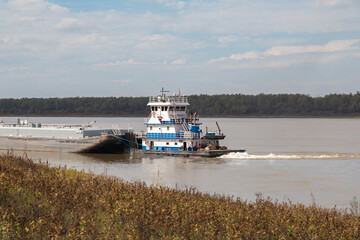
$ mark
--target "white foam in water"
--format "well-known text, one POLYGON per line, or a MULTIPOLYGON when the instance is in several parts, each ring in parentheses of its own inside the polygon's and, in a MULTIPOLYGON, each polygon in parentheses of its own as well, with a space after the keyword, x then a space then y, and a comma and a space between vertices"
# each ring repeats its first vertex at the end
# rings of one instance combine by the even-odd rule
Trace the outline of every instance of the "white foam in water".
POLYGON ((294 159, 294 160, 299 159, 343 159, 360 158, 359 154, 341 154, 329 153, 325 154, 321 153, 315 154, 317 153, 297 153, 279 154, 275 154, 271 153, 267 154, 249 154, 246 152, 242 152, 244 153, 230 153, 226 155, 221 156, 218 158, 231 159, 243 159, 247 160, 252 159, 257 160, 278 159, 285 159, 289 160, 294 159))

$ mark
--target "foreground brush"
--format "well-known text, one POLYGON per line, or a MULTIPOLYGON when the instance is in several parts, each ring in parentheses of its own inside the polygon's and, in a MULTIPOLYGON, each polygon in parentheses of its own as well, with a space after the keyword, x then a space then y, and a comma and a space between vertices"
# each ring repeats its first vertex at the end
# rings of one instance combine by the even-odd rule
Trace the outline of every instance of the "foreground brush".
POLYGON ((122 181, 112 177, 100 176, 57 167, 51 167, 43 163, 36 163, 32 160, 25 158, 8 155, 0 156, 0 239, 125 239, 237 239, 360 239, 360 218, 354 214, 350 214, 333 209, 323 209, 315 206, 307 207, 301 204, 283 203, 273 202, 269 199, 259 198, 253 203, 227 197, 205 194, 192 189, 182 191, 164 187, 152 186, 148 187, 143 183, 131 183, 122 181))

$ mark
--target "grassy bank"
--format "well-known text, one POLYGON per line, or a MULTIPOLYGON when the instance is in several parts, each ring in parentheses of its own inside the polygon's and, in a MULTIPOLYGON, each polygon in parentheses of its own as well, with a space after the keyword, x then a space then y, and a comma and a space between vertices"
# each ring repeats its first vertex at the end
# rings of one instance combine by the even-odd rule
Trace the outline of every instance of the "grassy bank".
POLYGON ((185 191, 153 186, 149 187, 142 183, 132 183, 124 182, 114 178, 59 168, 52 168, 45 164, 14 156, 0 156, 0 239, 70 239, 78 238, 89 239, 136 239, 187 238, 194 239, 233 239, 237 238, 252 239, 360 239, 360 218, 350 214, 342 213, 337 210, 319 208, 315 206, 309 207, 299 204, 273 202, 269 199, 258 198, 256 202, 250 203, 220 196, 216 196, 200 193, 193 189, 189 189, 185 191))

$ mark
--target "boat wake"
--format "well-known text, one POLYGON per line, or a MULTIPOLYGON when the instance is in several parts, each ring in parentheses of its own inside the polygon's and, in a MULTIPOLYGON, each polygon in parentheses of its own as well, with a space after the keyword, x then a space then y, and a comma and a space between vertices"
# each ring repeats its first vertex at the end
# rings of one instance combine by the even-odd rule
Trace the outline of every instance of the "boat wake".
POLYGON ((360 154, 356 153, 350 153, 352 154, 346 153, 283 153, 275 154, 271 153, 267 154, 266 153, 262 154, 250 154, 246 152, 242 153, 230 153, 219 157, 219 158, 228 159, 233 159, 256 160, 302 160, 311 159, 315 160, 322 159, 335 159, 333 160, 340 159, 360 159, 360 154))

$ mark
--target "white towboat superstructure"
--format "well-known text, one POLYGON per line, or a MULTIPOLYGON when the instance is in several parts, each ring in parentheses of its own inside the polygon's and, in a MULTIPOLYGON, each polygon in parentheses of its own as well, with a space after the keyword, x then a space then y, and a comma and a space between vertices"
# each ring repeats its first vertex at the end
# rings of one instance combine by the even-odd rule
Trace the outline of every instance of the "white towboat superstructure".
POLYGON ((171 96, 166 96, 163 88, 160 96, 150 97, 148 105, 151 111, 151 113, 149 117, 145 119, 145 124, 147 128, 147 132, 142 136, 140 136, 142 140, 142 149, 148 153, 167 153, 167 155, 205 156, 217 156, 229 153, 230 152, 243 152, 246 150, 227 150, 227 148, 219 146, 219 141, 226 137, 221 133, 219 127, 219 134, 215 134, 214 132, 203 132, 200 128, 199 116, 195 113, 188 114, 187 112, 189 105, 187 96, 183 96, 175 94, 171 96))

